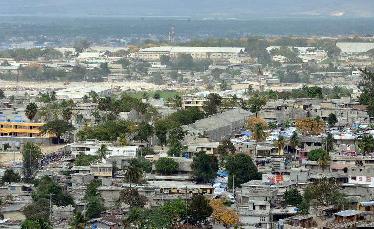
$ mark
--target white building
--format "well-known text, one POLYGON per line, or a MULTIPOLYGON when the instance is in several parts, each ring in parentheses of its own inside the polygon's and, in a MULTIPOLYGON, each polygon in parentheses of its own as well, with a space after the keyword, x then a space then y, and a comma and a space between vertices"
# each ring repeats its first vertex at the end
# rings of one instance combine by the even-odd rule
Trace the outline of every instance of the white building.
POLYGON ((244 51, 245 48, 239 47, 190 47, 168 46, 162 46, 158 47, 154 47, 141 49, 138 53, 134 53, 133 57, 135 57, 147 61, 159 61, 161 56, 165 55, 175 59, 179 54, 189 54, 195 59, 210 59, 214 61, 217 60, 225 60, 234 59, 238 57, 240 53, 244 51))
POLYGON ((362 185, 366 185, 370 187, 374 187, 374 177, 370 176, 349 176, 348 179, 348 184, 362 185))
POLYGON ((342 53, 352 54, 359 53, 364 53, 372 49, 374 49, 374 42, 337 42, 336 46, 341 49, 342 53))
POLYGON ((138 146, 115 146, 111 145, 111 143, 96 141, 86 141, 84 142, 78 142, 70 144, 68 146, 73 155, 76 156, 80 154, 91 155, 97 155, 97 152, 101 146, 102 145, 106 145, 108 150, 108 154, 107 157, 118 157, 129 158, 134 158, 137 156, 138 146))

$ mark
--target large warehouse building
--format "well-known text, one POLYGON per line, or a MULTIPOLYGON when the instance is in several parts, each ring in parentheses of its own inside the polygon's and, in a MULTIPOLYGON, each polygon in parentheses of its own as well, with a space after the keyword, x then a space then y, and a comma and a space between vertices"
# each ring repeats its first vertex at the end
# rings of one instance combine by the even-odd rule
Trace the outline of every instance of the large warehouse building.
POLYGON ((140 50, 135 55, 135 57, 147 61, 159 61, 162 55, 170 56, 171 58, 175 58, 181 54, 189 54, 195 59, 210 59, 214 61, 225 60, 229 60, 229 59, 238 57, 241 52, 244 52, 244 48, 238 47, 192 47, 170 46, 162 46, 158 47, 145 48, 140 50))

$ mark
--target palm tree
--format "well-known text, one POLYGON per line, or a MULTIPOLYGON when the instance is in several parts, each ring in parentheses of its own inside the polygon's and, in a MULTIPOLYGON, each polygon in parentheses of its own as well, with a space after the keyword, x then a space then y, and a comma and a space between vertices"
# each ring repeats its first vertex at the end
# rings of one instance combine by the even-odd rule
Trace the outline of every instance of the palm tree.
POLYGON ((323 171, 329 166, 330 162, 330 158, 329 153, 325 151, 320 157, 318 160, 318 163, 320 167, 321 167, 323 171))
POLYGON ((298 135, 296 131, 294 131, 289 141, 289 145, 295 150, 296 150, 296 147, 300 144, 300 140, 298 135))
POLYGON ((257 156, 257 148, 258 142, 262 142, 262 141, 266 140, 265 126, 259 123, 256 123, 252 132, 252 137, 255 141, 256 142, 255 147, 255 156, 257 156))
POLYGON ((85 228, 86 220, 87 219, 85 219, 83 214, 79 212, 75 213, 77 214, 74 214, 72 221, 71 220, 70 225, 72 228, 79 229, 83 229, 85 228))
POLYGON ((136 159, 132 159, 129 163, 129 165, 126 170, 125 175, 125 181, 130 183, 131 186, 131 183, 140 183, 143 177, 143 171, 141 166, 138 160, 136 159))
POLYGON ((278 155, 283 155, 283 151, 286 144, 285 138, 281 135, 280 135, 277 141, 274 142, 276 143, 274 143, 278 150, 278 155))
POLYGON ((108 154, 108 149, 106 145, 104 144, 102 144, 96 153, 99 158, 102 159, 106 158, 106 157, 108 154))

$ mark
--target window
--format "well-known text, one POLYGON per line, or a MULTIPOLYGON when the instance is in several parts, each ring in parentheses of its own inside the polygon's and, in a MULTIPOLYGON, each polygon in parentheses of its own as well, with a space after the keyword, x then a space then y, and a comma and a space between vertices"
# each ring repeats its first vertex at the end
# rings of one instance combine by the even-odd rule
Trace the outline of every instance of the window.
POLYGON ((260 220, 261 222, 265 222, 266 221, 266 217, 260 217, 260 220))
POLYGON ((259 208, 261 210, 266 210, 266 205, 260 205, 259 208))

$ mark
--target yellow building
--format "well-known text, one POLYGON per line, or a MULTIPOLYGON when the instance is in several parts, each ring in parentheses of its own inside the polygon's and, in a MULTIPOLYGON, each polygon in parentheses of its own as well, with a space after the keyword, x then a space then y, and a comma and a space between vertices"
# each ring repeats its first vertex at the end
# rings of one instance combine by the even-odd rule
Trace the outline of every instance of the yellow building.
POLYGON ((19 137, 41 137, 50 138, 49 134, 46 134, 42 133, 42 129, 41 127, 45 124, 43 123, 34 123, 14 122, 0 122, 0 136, 19 137))

